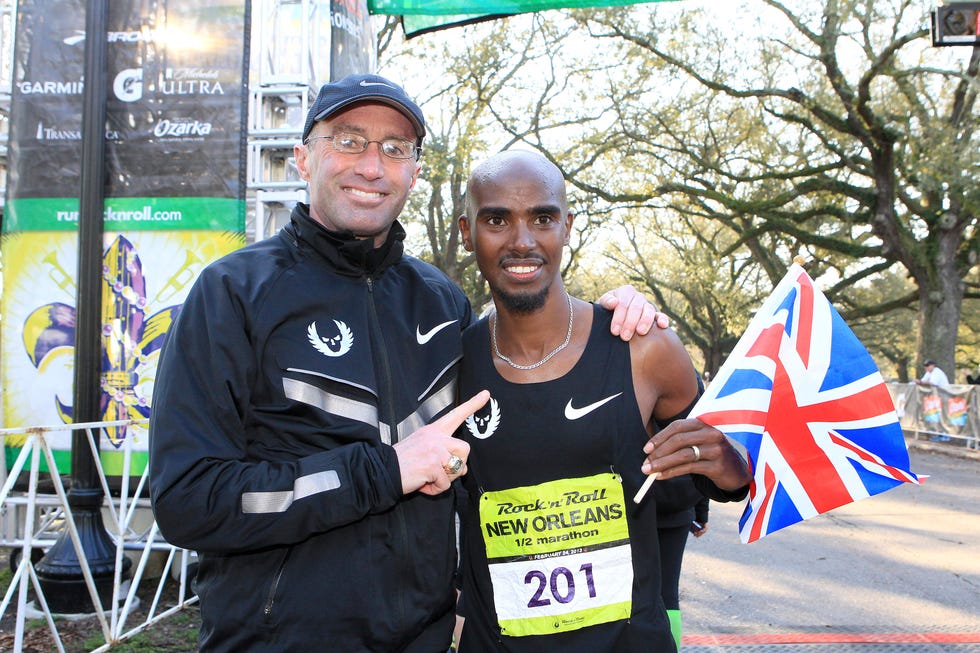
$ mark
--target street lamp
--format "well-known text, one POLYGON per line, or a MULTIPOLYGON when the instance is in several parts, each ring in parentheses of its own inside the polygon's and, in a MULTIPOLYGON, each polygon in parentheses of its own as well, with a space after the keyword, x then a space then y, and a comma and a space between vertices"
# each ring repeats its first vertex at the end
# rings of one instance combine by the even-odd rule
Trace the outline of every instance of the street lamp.
MULTIPOLYGON (((73 395, 73 419, 76 423, 100 421, 102 358, 102 291, 103 227, 105 176, 105 141, 107 82, 107 22, 108 0, 88 0, 86 11, 86 29, 82 126, 81 186, 79 204, 78 258, 75 355, 73 395)), ((115 545, 105 528, 101 512, 104 496, 98 470, 84 430, 75 430, 72 437, 71 482, 68 492, 68 504, 75 522, 83 550, 103 607, 111 603, 115 566, 115 545)), ((50 610, 55 613, 88 613, 98 608, 92 602, 70 534, 67 527, 35 567, 41 587, 50 610)), ((131 561, 123 556, 124 573, 128 574, 131 561)), ((99 443, 100 433, 95 433, 95 444, 99 443)))

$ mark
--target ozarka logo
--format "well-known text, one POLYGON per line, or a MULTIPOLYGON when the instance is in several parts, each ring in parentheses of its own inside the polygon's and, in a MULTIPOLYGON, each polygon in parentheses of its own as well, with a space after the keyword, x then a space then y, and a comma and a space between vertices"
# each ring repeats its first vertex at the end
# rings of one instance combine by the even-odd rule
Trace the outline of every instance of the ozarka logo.
POLYGON ((153 132, 154 136, 159 138, 170 137, 174 138, 203 137, 209 135, 212 130, 212 123, 208 122, 201 122, 197 120, 175 120, 163 119, 155 125, 153 132))

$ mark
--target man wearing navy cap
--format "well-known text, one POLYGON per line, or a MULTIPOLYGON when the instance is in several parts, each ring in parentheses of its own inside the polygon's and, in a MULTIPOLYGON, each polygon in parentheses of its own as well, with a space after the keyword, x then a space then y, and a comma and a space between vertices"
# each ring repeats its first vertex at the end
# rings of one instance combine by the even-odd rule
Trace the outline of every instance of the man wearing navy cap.
POLYGON ((928 359, 923 364, 925 371, 921 379, 916 379, 915 382, 922 385, 928 385, 942 387, 949 385, 948 377, 942 369, 938 367, 934 360, 928 359))
MULTIPOLYGON (((322 87, 307 116, 301 143, 294 148, 297 169, 309 186, 309 204, 298 204, 280 234, 232 253, 207 267, 195 282, 167 338, 159 363, 150 428, 150 485, 155 517, 167 541, 199 552, 197 587, 201 602, 200 648, 205 652, 300 651, 443 653, 449 646, 454 619, 456 540, 452 481, 465 473, 469 445, 450 436, 463 420, 487 400, 484 391, 454 409, 462 330, 474 318, 466 297, 441 271, 403 253, 404 228, 396 221, 418 177, 425 124, 421 110, 396 83, 375 75, 353 75, 322 87)), ((622 336, 650 327, 655 314, 639 294, 620 292, 622 336)))

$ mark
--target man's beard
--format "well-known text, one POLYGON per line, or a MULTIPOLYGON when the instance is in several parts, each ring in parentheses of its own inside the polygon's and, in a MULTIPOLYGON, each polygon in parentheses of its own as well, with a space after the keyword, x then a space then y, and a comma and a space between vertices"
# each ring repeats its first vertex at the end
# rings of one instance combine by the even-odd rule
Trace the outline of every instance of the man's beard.
POLYGON ((504 308, 510 312, 521 314, 529 314, 541 309, 545 304, 551 284, 539 291, 530 293, 510 293, 497 289, 496 294, 499 299, 502 303, 504 308))

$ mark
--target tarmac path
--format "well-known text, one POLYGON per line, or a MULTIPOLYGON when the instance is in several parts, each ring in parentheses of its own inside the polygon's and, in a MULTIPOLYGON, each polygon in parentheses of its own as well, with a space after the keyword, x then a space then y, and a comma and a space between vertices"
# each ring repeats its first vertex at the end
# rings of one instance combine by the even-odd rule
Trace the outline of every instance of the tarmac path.
POLYGON ((684 653, 771 651, 871 652, 932 651, 980 652, 980 457, 941 453, 941 445, 914 444, 911 451, 911 471, 931 477, 921 485, 906 484, 779 531, 750 544, 741 544, 736 526, 745 504, 711 504, 708 534, 688 541, 681 578, 681 603, 685 634, 684 653))

